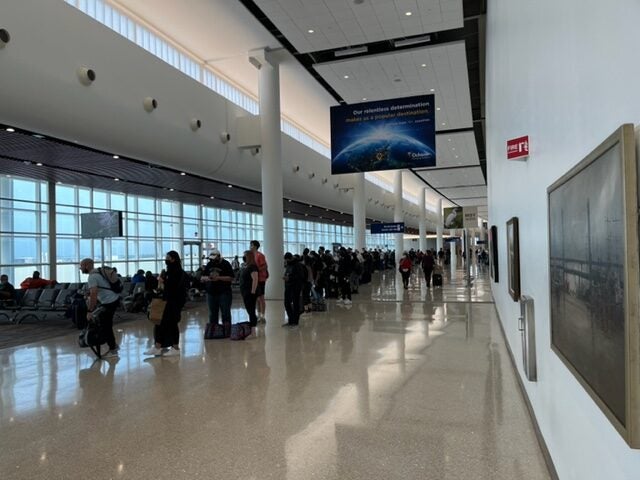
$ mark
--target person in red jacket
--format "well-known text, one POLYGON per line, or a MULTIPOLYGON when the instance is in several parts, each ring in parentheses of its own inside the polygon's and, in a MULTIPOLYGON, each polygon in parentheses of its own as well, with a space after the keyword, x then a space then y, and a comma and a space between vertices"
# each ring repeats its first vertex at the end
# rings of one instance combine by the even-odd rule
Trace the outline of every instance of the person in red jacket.
POLYGON ((411 259, 406 251, 400 261, 399 270, 401 274, 404 287, 406 289, 408 288, 412 265, 411 259))
POLYGON ((19 285, 23 289, 36 289, 46 287, 57 283, 53 280, 48 280, 40 277, 40 271, 34 271, 32 277, 28 277, 19 285))

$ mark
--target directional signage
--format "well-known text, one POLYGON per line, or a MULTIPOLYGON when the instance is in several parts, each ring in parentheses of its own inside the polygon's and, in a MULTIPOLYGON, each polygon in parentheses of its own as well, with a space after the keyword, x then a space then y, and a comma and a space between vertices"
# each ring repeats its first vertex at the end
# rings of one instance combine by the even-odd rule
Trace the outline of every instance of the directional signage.
POLYGON ((371 223, 371 234, 401 233, 404 233, 405 229, 405 225, 403 221, 398 223, 371 223))

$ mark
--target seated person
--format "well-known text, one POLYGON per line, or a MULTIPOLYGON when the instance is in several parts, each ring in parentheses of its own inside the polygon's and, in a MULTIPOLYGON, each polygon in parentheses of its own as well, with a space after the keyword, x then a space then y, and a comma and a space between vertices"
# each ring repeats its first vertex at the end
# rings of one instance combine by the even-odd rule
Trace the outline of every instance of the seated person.
POLYGON ((144 283, 146 279, 145 278, 145 274, 144 270, 140 269, 139 269, 136 274, 132 277, 131 282, 134 285, 138 283, 144 283))
POLYGON ((36 289, 50 286, 51 285, 55 285, 56 282, 53 280, 48 280, 40 277, 40 271, 34 271, 32 277, 28 277, 19 285, 23 289, 36 289))
POLYGON ((4 274, 0 276, 0 301, 16 301, 16 291, 13 285, 9 283, 7 275, 4 274))

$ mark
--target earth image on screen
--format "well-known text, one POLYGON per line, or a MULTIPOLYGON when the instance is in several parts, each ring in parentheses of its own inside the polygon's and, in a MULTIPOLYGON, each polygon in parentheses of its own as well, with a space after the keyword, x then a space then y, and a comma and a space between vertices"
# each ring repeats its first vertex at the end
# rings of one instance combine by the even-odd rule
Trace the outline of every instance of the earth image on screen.
POLYGON ((435 165, 435 152, 425 144, 409 136, 392 132, 371 134, 351 144, 340 152, 334 159, 332 163, 332 173, 346 173, 407 168, 417 166, 428 166, 435 165))

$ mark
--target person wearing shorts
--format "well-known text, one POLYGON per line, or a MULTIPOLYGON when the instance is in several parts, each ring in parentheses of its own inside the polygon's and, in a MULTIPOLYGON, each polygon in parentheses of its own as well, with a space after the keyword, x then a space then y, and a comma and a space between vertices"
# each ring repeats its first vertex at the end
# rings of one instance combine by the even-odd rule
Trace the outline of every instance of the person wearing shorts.
POLYGON ((264 294, 265 296, 265 287, 268 276, 268 268, 266 258, 262 253, 258 251, 260 247, 260 243, 256 240, 252 240, 250 243, 250 249, 254 254, 256 264, 258 268, 258 286, 256 290, 257 299, 258 319, 258 323, 265 323, 265 310, 266 304, 264 294))

